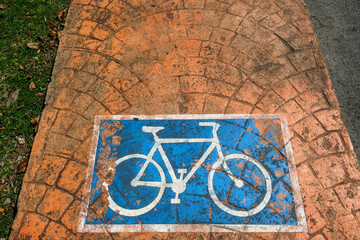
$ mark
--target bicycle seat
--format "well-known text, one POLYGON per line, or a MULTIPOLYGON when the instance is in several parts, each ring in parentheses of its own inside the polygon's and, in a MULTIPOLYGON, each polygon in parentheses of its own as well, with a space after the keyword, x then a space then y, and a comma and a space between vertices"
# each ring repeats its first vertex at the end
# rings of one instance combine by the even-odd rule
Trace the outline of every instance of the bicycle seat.
POLYGON ((142 129, 143 132, 148 133, 155 133, 159 131, 164 129, 164 127, 160 126, 143 126, 142 129))

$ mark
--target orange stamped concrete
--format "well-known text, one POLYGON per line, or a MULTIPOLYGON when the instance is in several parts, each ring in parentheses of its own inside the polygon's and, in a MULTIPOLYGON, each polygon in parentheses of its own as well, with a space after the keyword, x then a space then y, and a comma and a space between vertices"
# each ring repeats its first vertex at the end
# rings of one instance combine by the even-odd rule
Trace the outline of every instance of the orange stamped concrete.
POLYGON ((281 239, 359 239, 360 219, 360 170, 334 94, 324 61, 303 0, 170 0, 166 1, 146 0, 73 0, 61 41, 43 113, 18 203, 18 210, 10 239, 281 239), (84 189, 95 115, 136 114, 148 115, 157 114, 204 114, 208 113, 220 114, 269 113, 286 114, 291 132, 291 138, 308 228, 308 232, 296 233, 246 233, 242 232, 224 233, 85 233, 77 231, 80 209, 88 201, 84 189))

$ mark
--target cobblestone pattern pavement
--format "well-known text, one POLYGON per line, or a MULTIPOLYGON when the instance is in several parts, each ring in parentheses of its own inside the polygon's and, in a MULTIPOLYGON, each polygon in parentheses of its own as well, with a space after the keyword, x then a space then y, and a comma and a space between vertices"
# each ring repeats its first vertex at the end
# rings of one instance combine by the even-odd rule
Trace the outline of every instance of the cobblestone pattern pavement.
POLYGON ((169 239, 176 238, 201 239, 223 237, 227 239, 359 239, 358 230, 360 226, 360 172, 347 131, 343 123, 339 107, 328 76, 326 67, 303 0, 174 0, 170 1, 132 0, 74 0, 71 6, 62 38, 38 133, 36 137, 18 203, 18 211, 13 227, 11 239, 135 239, 169 239), (79 210, 83 200, 83 192, 95 114, 198 114, 202 113, 276 113, 287 114, 292 134, 292 142, 309 231, 305 233, 172 233, 95 234, 77 232, 79 210))

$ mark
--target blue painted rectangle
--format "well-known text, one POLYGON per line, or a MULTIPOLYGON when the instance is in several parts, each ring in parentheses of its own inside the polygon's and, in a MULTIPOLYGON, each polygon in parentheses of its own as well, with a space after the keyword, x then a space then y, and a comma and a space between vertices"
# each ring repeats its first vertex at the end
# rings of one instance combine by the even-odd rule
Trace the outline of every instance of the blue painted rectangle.
POLYGON ((100 120, 90 194, 90 199, 85 224, 90 225, 180 224, 227 224, 266 225, 298 225, 298 218, 295 209, 294 191, 290 177, 288 157, 284 143, 282 124, 280 118, 233 118, 231 119, 197 119, 127 120, 105 119, 100 120))

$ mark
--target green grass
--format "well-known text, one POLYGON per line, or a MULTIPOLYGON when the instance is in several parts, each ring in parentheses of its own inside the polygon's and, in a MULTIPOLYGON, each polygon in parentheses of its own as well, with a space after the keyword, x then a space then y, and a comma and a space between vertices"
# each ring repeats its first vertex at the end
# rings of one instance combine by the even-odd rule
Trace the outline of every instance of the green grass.
POLYGON ((51 35, 51 31, 57 28, 62 29, 64 22, 57 17, 57 11, 69 8, 70 0, 0 0, 0 97, 1 101, 0 112, 0 187, 5 185, 4 189, 0 191, 0 238, 8 238, 16 210, 16 203, 23 176, 17 169, 19 163, 29 158, 31 148, 35 132, 34 126, 30 123, 32 118, 39 117, 44 106, 44 95, 49 82, 56 53, 58 40, 54 34, 51 35), (8 101, 7 95, 19 90, 18 99, 9 106, 5 106, 8 101), (40 52, 26 47, 29 42, 40 43, 40 52), (25 138, 26 144, 20 145, 15 139, 20 136, 25 138), (29 86, 32 81, 37 86, 34 91, 29 91, 29 86), (21 70, 19 65, 24 65, 28 71, 21 70), (4 204, 10 200, 10 204, 4 204))

